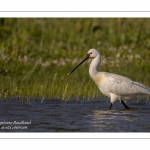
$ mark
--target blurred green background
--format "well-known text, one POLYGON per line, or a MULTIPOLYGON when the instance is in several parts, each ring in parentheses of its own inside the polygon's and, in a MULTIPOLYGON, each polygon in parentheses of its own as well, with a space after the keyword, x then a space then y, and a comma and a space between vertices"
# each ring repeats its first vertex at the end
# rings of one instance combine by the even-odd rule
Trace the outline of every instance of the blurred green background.
POLYGON ((72 98, 86 98, 90 99, 94 98, 98 98, 102 95, 88 74, 88 68, 90 60, 77 69, 70 77, 66 77, 66 74, 84 58, 88 50, 95 47, 102 54, 102 60, 100 70, 115 73, 126 76, 138 82, 145 84, 150 87, 150 18, 1 18, 0 21, 0 93, 2 98, 13 97, 21 99, 23 97, 38 97, 43 98, 68 100, 72 98))

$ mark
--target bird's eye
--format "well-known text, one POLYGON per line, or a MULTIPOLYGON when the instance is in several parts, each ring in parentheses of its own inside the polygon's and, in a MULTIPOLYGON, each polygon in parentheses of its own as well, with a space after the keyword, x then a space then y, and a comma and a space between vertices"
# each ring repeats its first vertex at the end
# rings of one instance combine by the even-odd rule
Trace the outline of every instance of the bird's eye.
POLYGON ((92 54, 92 53, 93 52, 89 53, 92 54))

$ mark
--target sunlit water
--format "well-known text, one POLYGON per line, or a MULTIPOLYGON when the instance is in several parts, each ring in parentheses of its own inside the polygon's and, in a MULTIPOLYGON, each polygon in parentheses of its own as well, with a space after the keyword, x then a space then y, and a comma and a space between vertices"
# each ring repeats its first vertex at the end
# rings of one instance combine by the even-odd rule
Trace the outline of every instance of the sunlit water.
POLYGON ((131 109, 126 111, 123 106, 120 102, 115 102, 112 107, 112 111, 108 109, 110 102, 105 99, 88 101, 84 100, 80 102, 73 100, 66 102, 59 100, 46 100, 42 102, 38 99, 31 99, 30 103, 13 100, 0 100, 0 132, 150 132, 150 106, 149 101, 145 100, 139 100, 141 101, 133 100, 126 103, 131 109))

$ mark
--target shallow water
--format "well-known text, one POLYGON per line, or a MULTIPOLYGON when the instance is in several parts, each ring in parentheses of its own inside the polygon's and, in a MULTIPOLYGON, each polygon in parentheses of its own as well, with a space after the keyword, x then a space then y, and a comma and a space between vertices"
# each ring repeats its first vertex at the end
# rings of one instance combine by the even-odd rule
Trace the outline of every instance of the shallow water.
POLYGON ((128 101, 127 104, 131 109, 128 110, 124 109, 123 105, 119 102, 115 102, 112 107, 112 111, 108 109, 110 102, 105 99, 88 101, 84 100, 80 102, 73 100, 66 102, 59 100, 46 100, 42 103, 37 99, 31 99, 30 102, 22 102, 15 100, 0 100, 0 132, 150 132, 150 105, 147 100, 139 100, 141 101, 134 100, 128 101))

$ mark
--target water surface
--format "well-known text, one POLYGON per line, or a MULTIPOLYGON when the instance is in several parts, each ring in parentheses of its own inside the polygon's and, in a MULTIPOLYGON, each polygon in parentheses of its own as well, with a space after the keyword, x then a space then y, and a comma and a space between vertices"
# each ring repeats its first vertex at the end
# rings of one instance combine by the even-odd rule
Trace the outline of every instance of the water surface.
POLYGON ((112 111, 108 109, 110 102, 104 98, 105 99, 86 101, 88 100, 84 100, 78 103, 76 100, 71 100, 67 102, 60 100, 45 100, 42 104, 40 99, 31 99, 30 102, 23 102, 15 100, 0 100, 0 132, 150 132, 150 106, 149 101, 145 100, 139 100, 141 101, 133 100, 126 103, 132 109, 128 110, 124 109, 123 105, 119 102, 115 102, 112 107, 112 111))

